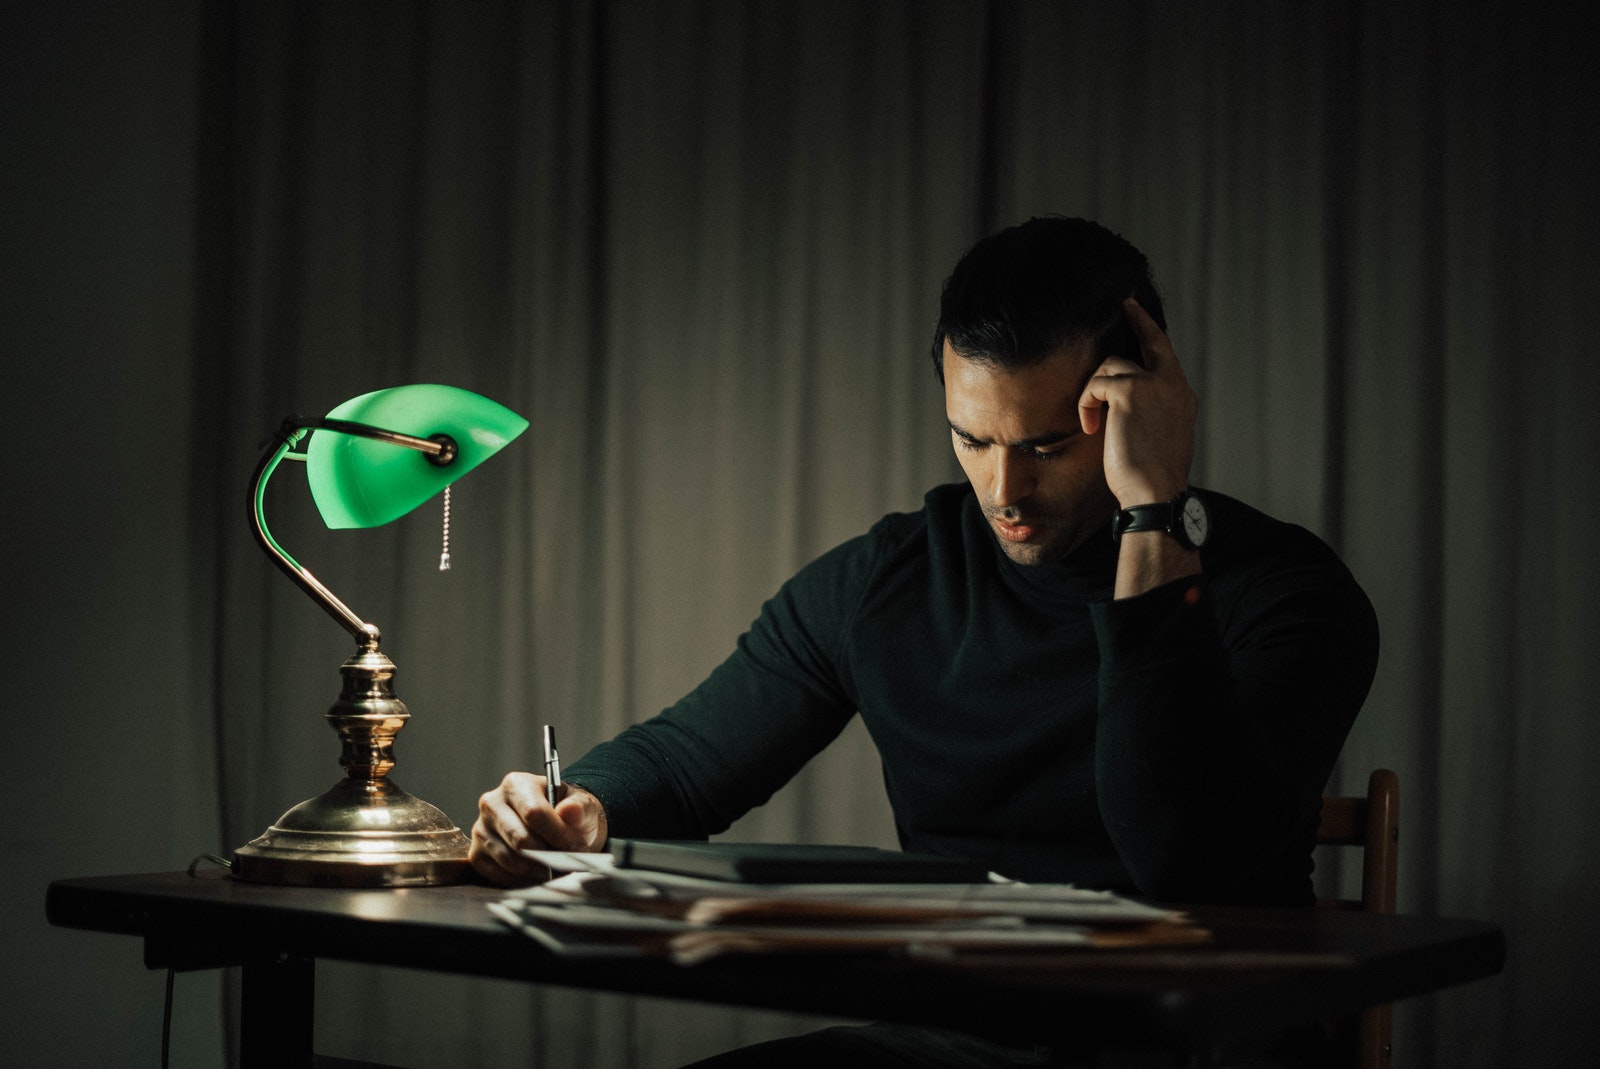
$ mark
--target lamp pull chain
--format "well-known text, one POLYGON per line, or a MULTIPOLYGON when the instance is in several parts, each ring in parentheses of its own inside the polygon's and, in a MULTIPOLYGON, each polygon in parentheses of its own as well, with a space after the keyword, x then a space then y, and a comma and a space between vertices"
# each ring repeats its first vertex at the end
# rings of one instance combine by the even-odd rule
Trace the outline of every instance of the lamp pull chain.
POLYGON ((451 488, 447 485, 443 492, 443 519, 442 548, 439 566, 439 571, 449 571, 451 567, 451 561, 449 549, 450 523, 450 500, 451 488))

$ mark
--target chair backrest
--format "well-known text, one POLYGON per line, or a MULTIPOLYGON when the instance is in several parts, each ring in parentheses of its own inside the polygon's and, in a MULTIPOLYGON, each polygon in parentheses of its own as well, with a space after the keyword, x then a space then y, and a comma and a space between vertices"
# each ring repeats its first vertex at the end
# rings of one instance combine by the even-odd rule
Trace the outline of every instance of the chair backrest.
MULTIPOLYGON (((1361 899, 1320 899, 1318 907, 1394 914, 1396 906, 1398 839, 1398 778, 1394 772, 1380 768, 1370 774, 1366 796, 1325 798, 1323 802, 1316 839, 1318 845, 1362 847, 1363 854, 1361 899)), ((1389 1069, 1391 1062, 1392 1006, 1382 1005, 1363 1010, 1358 1016, 1355 1045, 1350 1059, 1357 1069, 1389 1069)))
POLYGON ((1366 796, 1324 798, 1316 839, 1318 845, 1357 846, 1364 849, 1360 900, 1332 899, 1318 903, 1326 908, 1340 908, 1394 914, 1396 906, 1398 839, 1398 780, 1395 772, 1379 768, 1370 774, 1366 796))

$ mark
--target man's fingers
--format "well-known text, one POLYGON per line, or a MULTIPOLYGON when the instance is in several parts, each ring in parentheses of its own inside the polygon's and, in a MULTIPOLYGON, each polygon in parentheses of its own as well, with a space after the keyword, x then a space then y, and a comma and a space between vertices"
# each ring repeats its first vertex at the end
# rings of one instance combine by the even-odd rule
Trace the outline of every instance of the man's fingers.
POLYGON ((583 807, 569 795, 558 802, 556 807, 550 808, 547 803, 529 817, 530 829, 541 842, 540 848, 574 851, 585 850, 587 845, 580 826, 584 816, 583 807))
POLYGON ((1089 387, 1099 386, 1103 388, 1109 387, 1119 380, 1131 379, 1139 376, 1149 370, 1132 360, 1121 356, 1111 356, 1105 358, 1098 367, 1088 383, 1089 387))
POLYGON ((469 850, 469 861, 474 869, 487 881, 498 886, 512 886, 529 882, 526 878, 521 878, 507 868, 506 862, 517 855, 502 842, 486 835, 481 822, 474 827, 469 850))
POLYGON ((545 803, 544 798, 544 778, 525 772, 511 772, 505 776, 497 793, 503 796, 505 803, 520 816, 529 814, 545 803))
POLYGON ((570 788, 563 788, 567 791, 554 807, 554 813, 563 825, 575 829, 580 827, 585 817, 584 807, 575 794, 570 788))
POLYGON ((469 850, 469 862, 480 875, 492 884, 509 887, 537 882, 545 877, 544 872, 510 845, 491 827, 487 818, 481 817, 473 829, 469 850))
POLYGON ((513 847, 522 848, 539 844, 541 825, 547 821, 540 819, 541 810, 549 817, 549 806, 545 799, 543 777, 524 772, 511 772, 504 778, 499 788, 484 795, 480 801, 480 811, 490 817, 494 827, 500 831, 503 839, 513 847))
POLYGON ((1092 436, 1099 433, 1102 428, 1104 411, 1103 407, 1099 403, 1090 404, 1080 400, 1079 408, 1080 422, 1084 434, 1092 436))
POLYGON ((1091 435, 1098 433, 1103 427, 1107 408, 1125 400, 1131 379, 1145 371, 1138 364, 1126 358, 1114 356, 1103 361, 1089 380, 1078 402, 1080 421, 1084 433, 1091 435))

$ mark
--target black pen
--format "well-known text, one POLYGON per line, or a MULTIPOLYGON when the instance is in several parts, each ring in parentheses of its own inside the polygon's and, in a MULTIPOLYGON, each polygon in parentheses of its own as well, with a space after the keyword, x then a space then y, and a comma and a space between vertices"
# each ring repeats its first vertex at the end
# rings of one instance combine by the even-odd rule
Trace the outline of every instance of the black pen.
POLYGON ((553 729, 550 725, 545 725, 543 731, 545 774, 547 779, 546 790, 547 801, 553 807, 558 800, 561 785, 559 756, 556 748, 553 729))

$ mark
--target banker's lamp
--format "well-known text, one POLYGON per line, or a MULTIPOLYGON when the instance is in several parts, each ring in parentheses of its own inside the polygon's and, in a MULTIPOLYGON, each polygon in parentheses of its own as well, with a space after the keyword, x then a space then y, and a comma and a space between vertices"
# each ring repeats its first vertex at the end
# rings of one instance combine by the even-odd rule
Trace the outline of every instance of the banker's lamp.
POLYGON ((394 765, 393 740, 410 715, 393 690, 394 663, 379 650, 380 629, 358 616, 278 545, 266 526, 263 509, 266 484, 283 459, 304 460, 315 506, 330 529, 380 527, 409 513, 501 449, 525 430, 528 421, 485 397, 454 387, 424 383, 381 390, 350 399, 321 418, 286 418, 255 472, 248 511, 257 542, 282 570, 351 634, 359 648, 342 666, 343 689, 326 716, 341 738, 345 778, 325 793, 291 808, 260 836, 234 852, 233 875, 247 881, 308 886, 365 887, 414 886, 458 882, 467 874, 468 839, 440 809, 403 791, 387 774, 394 765), (310 434, 304 453, 295 449, 310 434))

